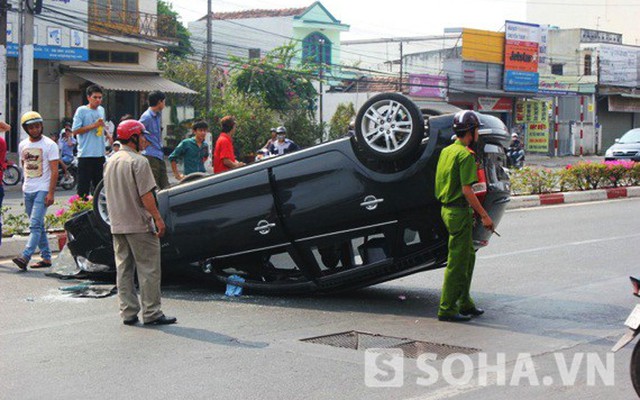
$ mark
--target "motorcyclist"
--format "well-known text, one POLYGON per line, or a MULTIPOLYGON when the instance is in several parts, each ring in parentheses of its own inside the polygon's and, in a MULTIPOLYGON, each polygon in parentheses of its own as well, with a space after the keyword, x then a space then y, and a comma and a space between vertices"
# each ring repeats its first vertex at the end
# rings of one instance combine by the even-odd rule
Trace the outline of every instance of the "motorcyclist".
POLYGON ((277 138, 276 142, 272 143, 268 148, 270 155, 280 155, 287 154, 291 152, 299 150, 299 146, 291 140, 286 138, 287 132, 285 126, 279 126, 276 130, 277 138))
POLYGON ((510 165, 515 166, 521 165, 521 164, 524 159, 524 152, 523 147, 518 134, 514 132, 511 136, 511 142, 507 152, 508 158, 509 156, 510 165))

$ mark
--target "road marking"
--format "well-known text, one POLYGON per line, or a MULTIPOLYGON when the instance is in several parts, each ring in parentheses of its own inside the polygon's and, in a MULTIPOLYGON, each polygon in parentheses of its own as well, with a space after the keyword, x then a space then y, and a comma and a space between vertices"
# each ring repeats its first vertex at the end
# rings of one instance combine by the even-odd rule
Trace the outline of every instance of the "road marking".
POLYGON ((482 260, 522 254, 539 252, 549 250, 560 249, 564 248, 568 246, 579 246, 587 244, 591 244, 604 242, 621 240, 622 239, 635 238, 640 237, 640 234, 635 234, 629 235, 620 236, 598 239, 594 239, 581 241, 571 242, 563 244, 533 248, 529 249, 510 252, 492 255, 482 256, 476 257, 482 260))
POLYGON ((424 396, 410 398, 404 400, 436 400, 447 399, 478 390, 486 388, 486 387, 495 385, 497 381, 495 377, 489 377, 487 380, 486 385, 479 385, 477 380, 472 380, 469 384, 456 386, 452 385, 436 390, 424 396))

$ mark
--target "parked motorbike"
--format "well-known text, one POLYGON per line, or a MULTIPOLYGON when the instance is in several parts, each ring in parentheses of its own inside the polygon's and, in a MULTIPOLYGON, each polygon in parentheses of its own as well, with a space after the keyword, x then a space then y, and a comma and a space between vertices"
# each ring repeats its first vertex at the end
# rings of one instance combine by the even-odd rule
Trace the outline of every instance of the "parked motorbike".
MULTIPOLYGON (((615 345, 612 349, 612 352, 616 352, 624 347, 631 342, 640 332, 640 304, 637 304, 624 323, 629 329, 615 345)), ((640 340, 635 345, 631 358, 630 365, 630 370, 631 380, 636 393, 640 398, 640 340)), ((631 276, 630 279, 634 288, 633 295, 640 298, 640 280, 631 276)))
POLYGON ((67 165, 67 174, 66 177, 61 166, 59 164, 58 170, 58 174, 57 187, 60 187, 65 190, 70 190, 74 188, 77 183, 77 179, 78 163, 77 158, 74 158, 72 162, 67 165))
POLYGON ((22 171, 20 167, 11 160, 7 160, 7 166, 4 171, 2 180, 4 185, 9 186, 13 186, 19 183, 22 179, 22 171))
POLYGON ((507 151, 507 167, 510 168, 521 169, 524 165, 525 157, 524 150, 519 148, 509 147, 507 151))

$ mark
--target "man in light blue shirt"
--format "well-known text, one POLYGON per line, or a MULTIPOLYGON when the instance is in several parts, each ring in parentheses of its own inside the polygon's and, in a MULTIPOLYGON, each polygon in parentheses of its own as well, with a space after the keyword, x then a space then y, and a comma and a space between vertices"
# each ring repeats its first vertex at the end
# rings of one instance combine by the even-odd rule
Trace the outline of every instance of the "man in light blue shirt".
MULTIPOLYGON (((72 131, 73 135, 77 137, 78 145, 78 181, 77 194, 83 198, 91 194, 91 190, 96 187, 103 177, 103 167, 105 160, 105 136, 110 134, 105 129, 105 112, 103 107, 101 106, 103 95, 101 86, 96 85, 90 85, 86 91, 88 104, 77 109, 73 118, 72 131)), ((108 140, 112 140, 108 135, 108 140)))
POLYGON ((151 91, 148 96, 148 101, 149 107, 142 115, 139 120, 145 127, 148 133, 145 137, 151 144, 144 150, 143 154, 149 161, 157 187, 160 189, 168 188, 169 184, 166 165, 164 159, 164 154, 162 150, 162 111, 165 107, 166 95, 160 91, 151 91))

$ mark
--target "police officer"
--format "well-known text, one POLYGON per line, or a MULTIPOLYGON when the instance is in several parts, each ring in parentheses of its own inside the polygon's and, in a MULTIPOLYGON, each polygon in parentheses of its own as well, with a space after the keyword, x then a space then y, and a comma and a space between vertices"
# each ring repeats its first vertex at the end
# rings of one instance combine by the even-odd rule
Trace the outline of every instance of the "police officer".
POLYGON ((455 113, 453 127, 457 140, 441 152, 436 171, 436 196, 442 204, 441 215, 449 234, 448 247, 448 257, 438 315, 439 321, 460 322, 469 321, 471 317, 483 314, 484 310, 477 308, 469 293, 475 261, 475 252, 472 241, 473 215, 474 209, 481 217, 483 226, 493 232, 493 222, 490 217, 473 192, 472 185, 478 181, 477 170, 474 153, 469 149, 478 141, 478 129, 481 125, 478 116, 472 111, 466 110, 455 113))

